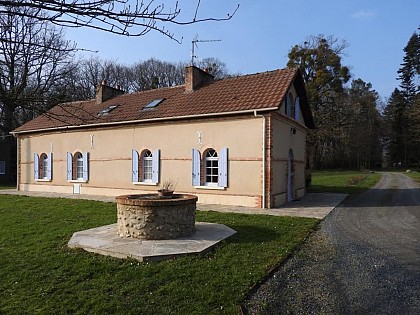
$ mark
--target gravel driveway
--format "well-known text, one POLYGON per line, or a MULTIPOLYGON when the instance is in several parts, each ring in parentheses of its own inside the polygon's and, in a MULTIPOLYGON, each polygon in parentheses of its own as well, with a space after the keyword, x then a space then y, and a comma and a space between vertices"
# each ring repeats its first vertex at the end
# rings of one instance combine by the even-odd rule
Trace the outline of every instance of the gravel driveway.
POLYGON ((350 196, 326 218, 299 251, 292 257, 264 284, 244 303, 247 313, 254 314, 420 314, 420 186, 403 174, 393 173, 384 173, 381 181, 372 189, 362 194, 350 196))

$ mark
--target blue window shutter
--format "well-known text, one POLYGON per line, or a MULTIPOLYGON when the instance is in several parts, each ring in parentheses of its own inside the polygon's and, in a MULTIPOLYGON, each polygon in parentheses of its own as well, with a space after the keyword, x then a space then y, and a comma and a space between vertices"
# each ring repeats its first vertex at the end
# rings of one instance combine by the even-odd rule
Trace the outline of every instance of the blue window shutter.
POLYGON ((192 185, 195 186, 200 186, 200 153, 198 150, 194 149, 192 149, 192 185))
POLYGON ((227 182, 228 162, 228 148, 223 148, 220 153, 219 158, 219 173, 218 186, 223 187, 227 187, 227 182))
POLYGON ((295 103, 295 120, 298 121, 300 120, 300 102, 299 97, 297 97, 295 103))
POLYGON ((47 176, 48 180, 52 180, 52 155, 53 155, 51 151, 48 155, 48 163, 47 176))
POLYGON ((139 164, 139 156, 137 151, 136 150, 132 150, 132 182, 138 182, 139 180, 139 172, 138 168, 139 164))
POLYGON ((39 179, 39 157, 37 153, 34 153, 34 180, 39 179))
POLYGON ((84 181, 88 181, 89 177, 89 173, 88 156, 88 152, 84 152, 83 155, 83 179, 84 181))
POLYGON ((153 153, 153 157, 152 166, 153 170, 152 171, 152 182, 154 183, 158 183, 159 181, 159 167, 160 153, 159 149, 156 149, 153 153))
POLYGON ((67 180, 72 180, 72 176, 73 160, 72 154, 69 152, 67 152, 67 180))

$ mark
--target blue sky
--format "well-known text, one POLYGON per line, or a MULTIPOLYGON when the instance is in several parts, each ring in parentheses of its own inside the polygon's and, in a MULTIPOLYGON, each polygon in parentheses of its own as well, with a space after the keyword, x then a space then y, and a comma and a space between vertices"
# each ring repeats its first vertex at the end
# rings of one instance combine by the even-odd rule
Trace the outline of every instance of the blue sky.
MULTIPOLYGON (((404 54, 403 50, 412 34, 416 31, 420 24, 420 0, 414 0, 305 0, 284 1, 244 0, 201 0, 199 16, 222 17, 231 12, 240 4, 240 8, 230 21, 220 22, 209 22, 180 27, 167 25, 177 38, 184 38, 181 45, 157 33, 150 33, 141 37, 123 37, 86 29, 66 30, 67 39, 75 41, 79 47, 99 51, 95 56, 105 59, 111 59, 128 65, 154 57, 163 61, 177 62, 190 60, 191 42, 196 35, 203 40, 221 39, 221 42, 199 43, 195 55, 199 58, 215 57, 226 63, 230 73, 248 74, 286 67, 287 55, 293 45, 303 43, 308 36, 321 34, 333 36, 340 40, 346 40, 349 46, 341 63, 350 67, 354 79, 360 78, 366 82, 370 82, 383 99, 387 99, 399 83, 396 78, 404 54)), ((193 17, 195 10, 196 0, 180 0, 181 18, 193 17)), ((176 1, 157 0, 157 4, 164 2, 169 6, 176 1)))

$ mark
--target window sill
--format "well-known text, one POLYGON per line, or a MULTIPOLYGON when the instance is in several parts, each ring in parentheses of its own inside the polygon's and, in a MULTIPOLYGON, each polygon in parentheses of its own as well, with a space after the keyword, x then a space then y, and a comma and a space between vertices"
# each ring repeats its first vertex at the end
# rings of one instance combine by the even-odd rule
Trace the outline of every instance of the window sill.
POLYGON ((81 179, 82 180, 68 180, 68 182, 73 183, 87 183, 88 181, 89 180, 85 180, 81 179))
POLYGON ((226 188, 227 187, 213 186, 194 186, 195 189, 200 189, 215 190, 225 190, 226 188))
POLYGON ((49 179, 35 179, 36 182, 50 182, 53 180, 49 179))
POLYGON ((137 185, 153 186, 157 186, 158 184, 159 183, 145 182, 132 182, 132 184, 137 185))

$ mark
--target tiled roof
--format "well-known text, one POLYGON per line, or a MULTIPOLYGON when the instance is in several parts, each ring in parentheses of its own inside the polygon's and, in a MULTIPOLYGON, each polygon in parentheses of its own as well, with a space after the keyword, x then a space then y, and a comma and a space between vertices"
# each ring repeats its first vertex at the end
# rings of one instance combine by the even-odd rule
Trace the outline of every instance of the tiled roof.
POLYGON ((65 103, 56 106, 46 113, 34 119, 13 131, 17 133, 50 129, 111 123, 119 123, 150 120, 155 119, 169 119, 207 115, 220 115, 238 112, 279 108, 287 91, 295 79, 301 82, 299 71, 295 68, 278 70, 255 74, 233 77, 213 82, 191 92, 186 92, 184 85, 180 86, 158 89, 117 96, 98 105, 95 99, 87 101, 65 103), (154 99, 165 99, 159 105, 154 108, 143 110, 144 106, 154 99), (97 114, 112 105, 120 105, 104 115, 97 114))

